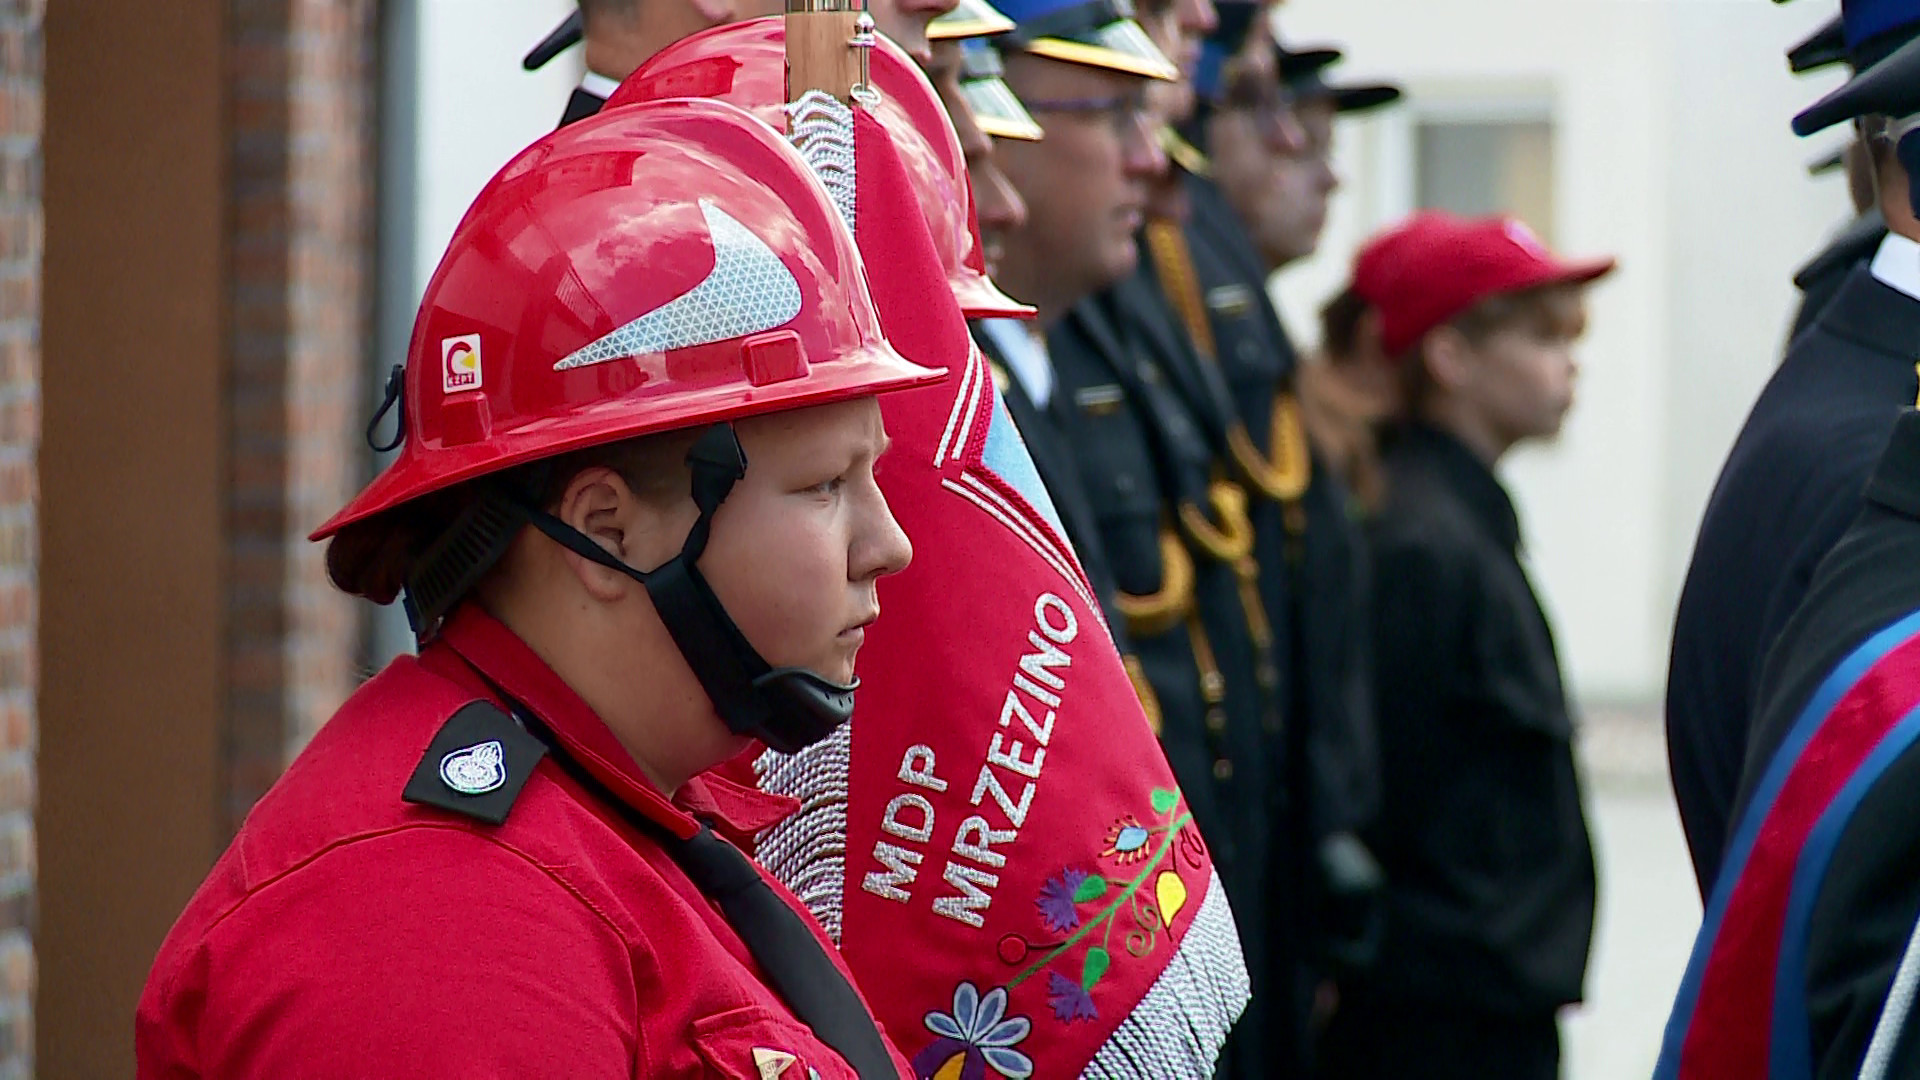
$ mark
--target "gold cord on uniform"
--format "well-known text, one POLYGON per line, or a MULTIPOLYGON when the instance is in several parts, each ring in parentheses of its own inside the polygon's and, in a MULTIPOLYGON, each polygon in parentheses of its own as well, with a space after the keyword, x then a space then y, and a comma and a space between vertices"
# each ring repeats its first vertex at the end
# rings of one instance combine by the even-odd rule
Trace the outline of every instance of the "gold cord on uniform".
MULTIPOLYGON (((1276 398, 1270 435, 1273 458, 1260 451, 1239 419, 1230 419, 1227 437, 1229 451, 1245 480, 1268 498, 1282 503, 1300 500, 1307 487, 1311 476, 1307 439, 1297 400, 1291 392, 1280 392, 1276 398)), ((1217 365, 1217 346, 1193 268, 1190 249, 1179 223, 1157 218, 1146 225, 1145 236, 1159 279, 1198 353, 1205 362, 1217 365)))
POLYGON ((1159 534, 1159 543, 1162 579, 1160 588, 1155 593, 1139 595, 1118 591, 1116 602, 1130 633, 1143 637, 1152 637, 1168 632, 1193 610, 1195 572, 1191 558, 1170 524, 1163 524, 1159 534))

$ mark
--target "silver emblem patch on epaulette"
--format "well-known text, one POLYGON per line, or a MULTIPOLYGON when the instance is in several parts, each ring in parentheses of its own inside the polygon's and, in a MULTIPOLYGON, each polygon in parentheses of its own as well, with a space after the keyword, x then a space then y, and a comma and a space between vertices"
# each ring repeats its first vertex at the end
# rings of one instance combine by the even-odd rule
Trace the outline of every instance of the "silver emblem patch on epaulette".
POLYGON ((504 763, 504 749, 500 741, 492 740, 449 753, 442 758, 439 767, 439 775, 449 788, 463 795, 478 796, 498 789, 506 783, 507 773, 504 763))

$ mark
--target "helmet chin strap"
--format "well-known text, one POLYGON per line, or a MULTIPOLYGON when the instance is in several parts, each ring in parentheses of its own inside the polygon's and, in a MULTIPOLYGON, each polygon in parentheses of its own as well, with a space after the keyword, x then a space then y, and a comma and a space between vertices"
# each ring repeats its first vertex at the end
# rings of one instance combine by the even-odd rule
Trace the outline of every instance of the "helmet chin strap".
POLYGON ((858 681, 838 684, 801 667, 772 667, 745 638, 696 565, 708 542, 713 514, 745 472, 747 462, 730 423, 712 425, 690 449, 687 460, 692 474, 692 494, 700 514, 679 554, 655 570, 640 572, 549 512, 516 499, 529 524, 577 555, 634 579, 646 589, 662 621, 725 723, 733 733, 758 739, 776 751, 790 754, 820 741, 851 718, 858 681))

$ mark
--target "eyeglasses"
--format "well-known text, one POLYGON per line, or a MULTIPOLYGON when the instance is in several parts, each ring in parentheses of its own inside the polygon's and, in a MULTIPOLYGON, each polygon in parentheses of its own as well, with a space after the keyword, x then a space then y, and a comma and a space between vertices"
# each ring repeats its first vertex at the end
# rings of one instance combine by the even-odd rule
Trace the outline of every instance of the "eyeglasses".
POLYGON ((1041 99, 1021 99, 1028 112, 1038 114, 1054 113, 1105 119, 1117 136, 1124 138, 1131 134, 1145 131, 1153 126, 1154 116, 1148 105, 1147 93, 1144 87, 1126 94, 1091 98, 1041 99))
POLYGON ((1290 153, 1329 158, 1330 149, 1323 140, 1315 140, 1302 123, 1296 110, 1297 100, 1290 91, 1268 79, 1247 77, 1228 80, 1218 106, 1224 111, 1246 113, 1259 134, 1290 153))

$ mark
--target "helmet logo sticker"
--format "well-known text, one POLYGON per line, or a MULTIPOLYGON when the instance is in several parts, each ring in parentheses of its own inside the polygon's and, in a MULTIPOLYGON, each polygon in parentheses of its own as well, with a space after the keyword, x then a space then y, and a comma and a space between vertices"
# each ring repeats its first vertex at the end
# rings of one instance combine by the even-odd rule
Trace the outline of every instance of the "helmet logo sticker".
POLYGON ((792 273, 765 241, 724 211, 703 198, 699 204, 714 246, 715 262, 710 274, 688 291, 561 359, 553 368, 559 371, 719 342, 768 331, 786 324, 799 314, 802 304, 800 288, 792 273))
POLYGON ((439 769, 442 780, 455 792, 470 796, 482 795, 502 787, 507 779, 502 742, 493 740, 448 753, 442 758, 439 769))
POLYGON ((441 342, 443 381, 443 391, 449 393, 480 389, 482 385, 481 342, 479 333, 445 338, 441 342))

